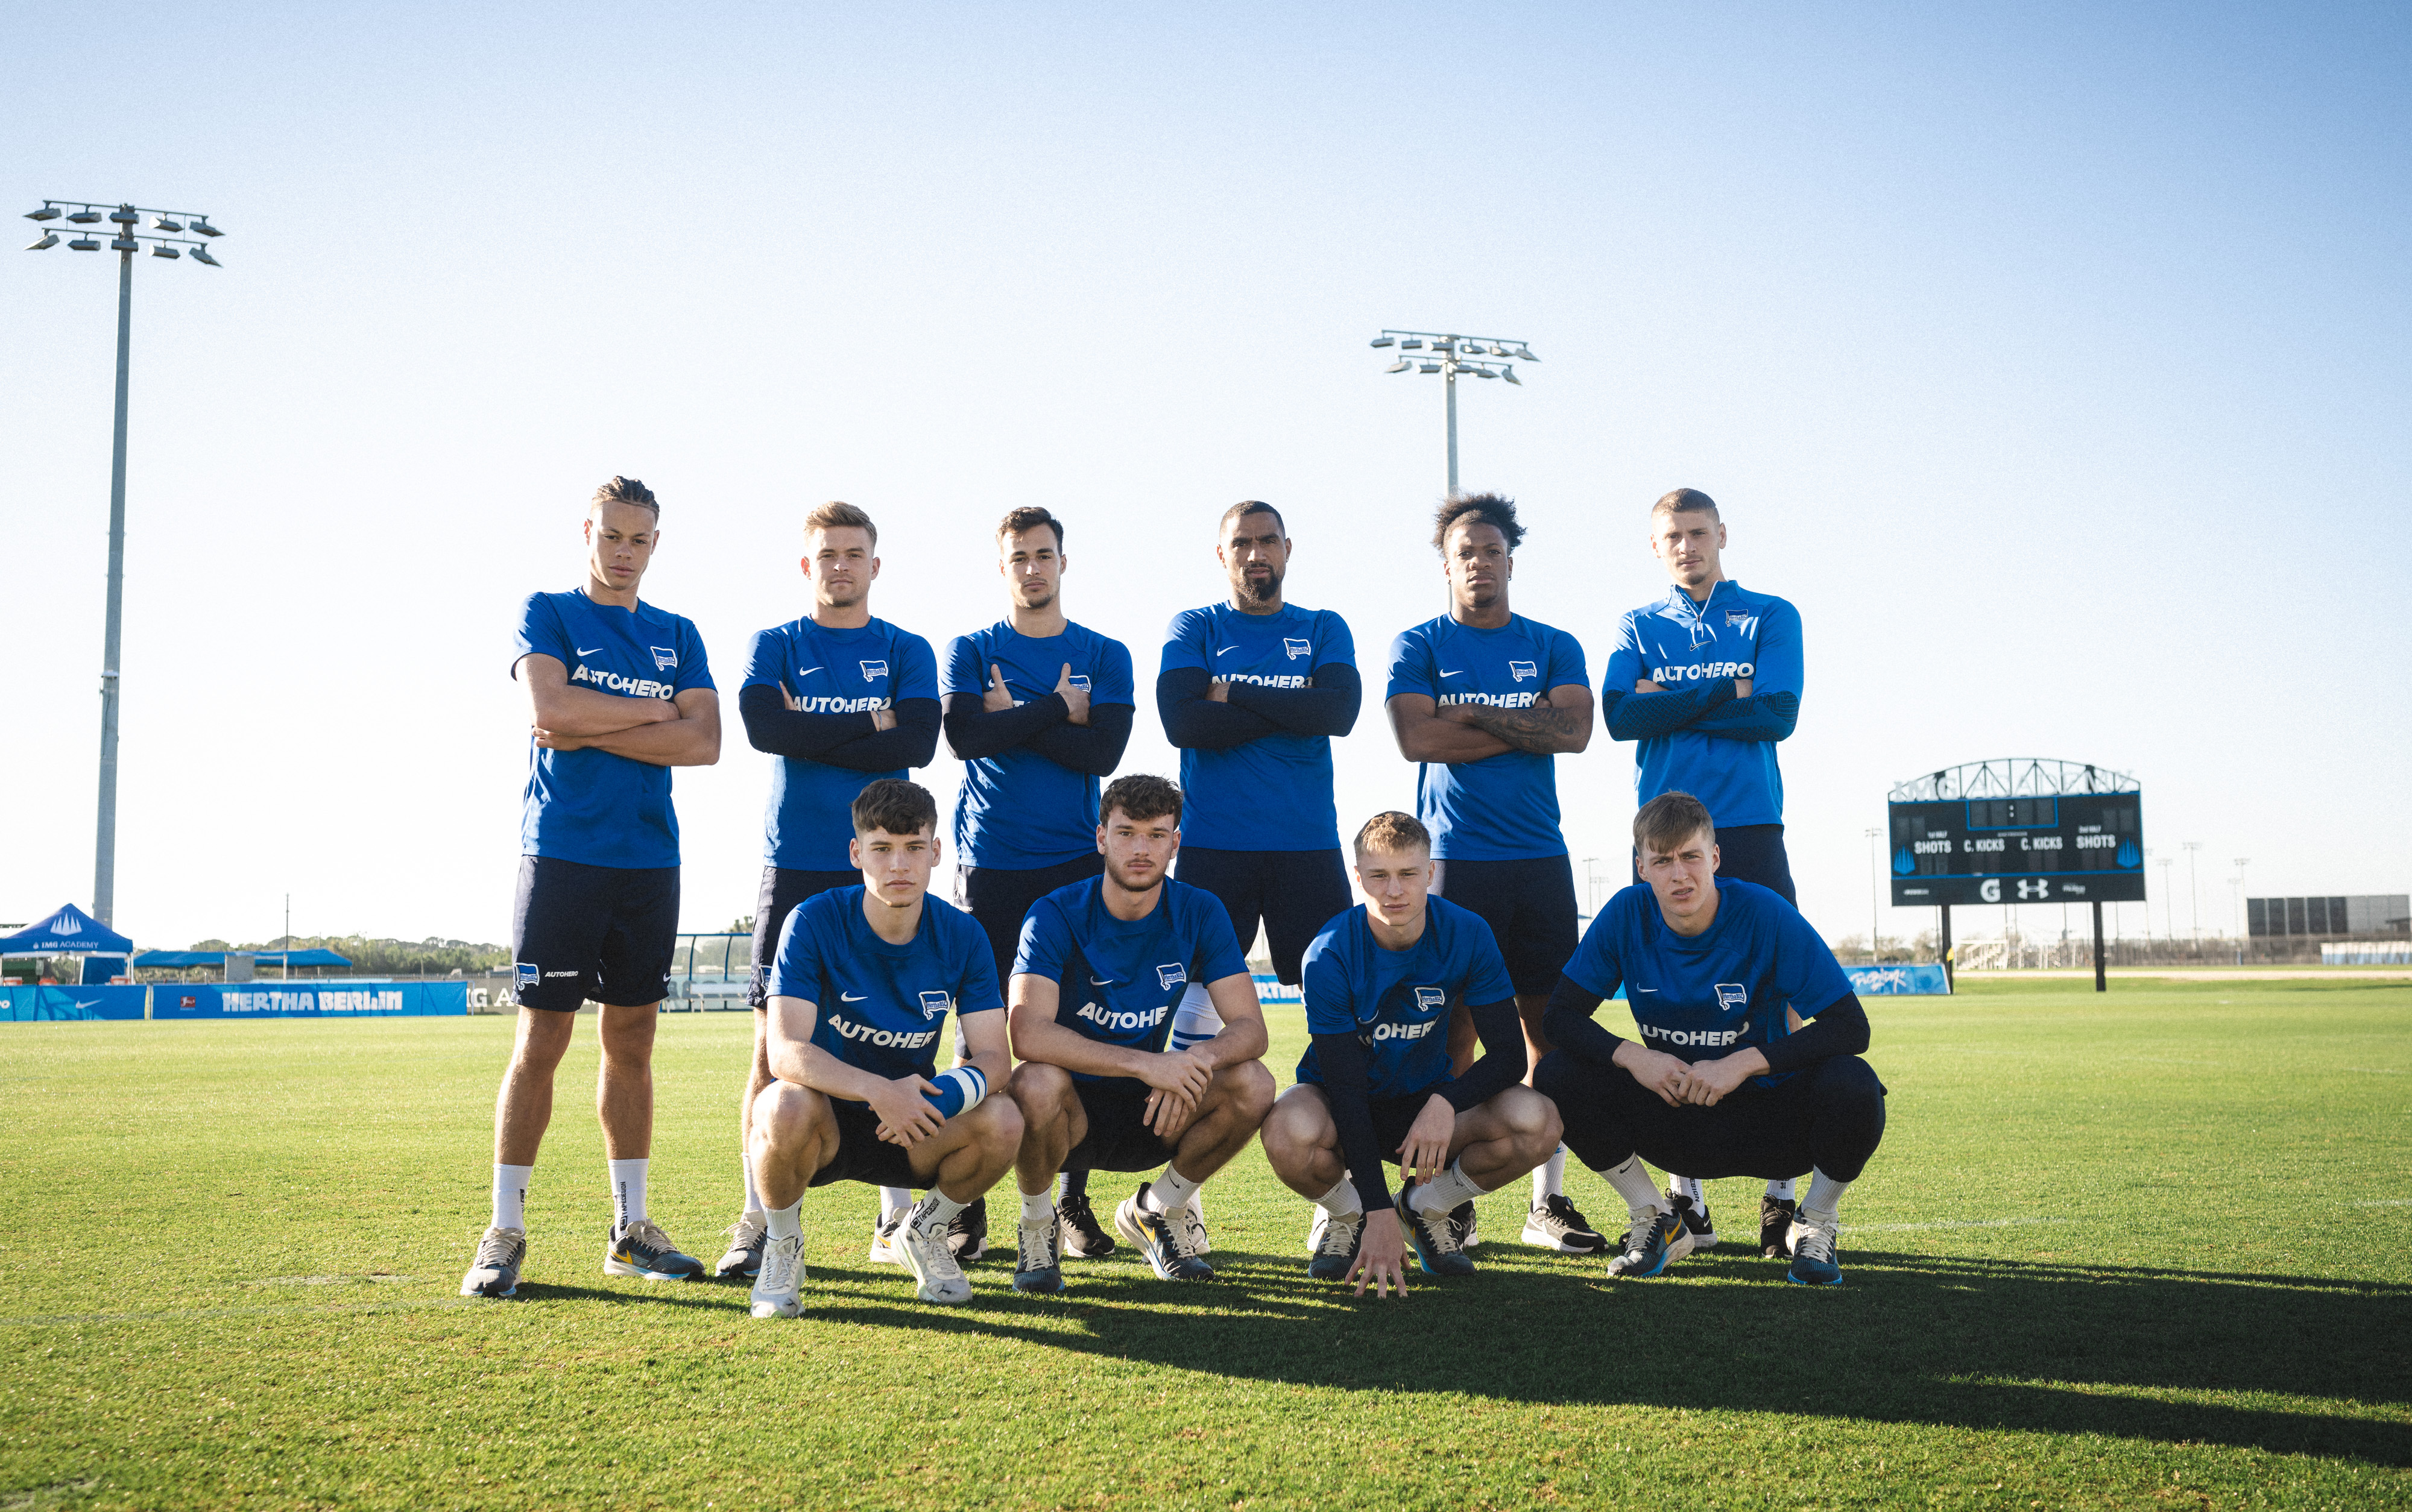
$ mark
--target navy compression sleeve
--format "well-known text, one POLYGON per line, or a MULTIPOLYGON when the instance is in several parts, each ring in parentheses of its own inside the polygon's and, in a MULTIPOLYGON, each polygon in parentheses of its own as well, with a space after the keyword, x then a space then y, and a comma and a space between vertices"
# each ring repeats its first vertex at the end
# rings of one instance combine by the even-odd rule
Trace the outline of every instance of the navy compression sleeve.
POLYGON ((1526 1070, 1526 1048, 1515 1002, 1512 997, 1493 1004, 1468 1006, 1483 1052, 1468 1068, 1465 1074, 1440 1089, 1441 1094, 1459 1113, 1478 1106, 1522 1079, 1526 1070))
POLYGON ((1794 733, 1799 709, 1798 696, 1785 691, 1734 699, 1694 722, 1689 727, 1701 734, 1740 741, 1783 741, 1794 733))
POLYGON ((1033 737, 1065 719, 1068 710, 1060 696, 1053 694, 1003 711, 985 710, 981 694, 965 691, 948 695, 942 727, 949 748, 958 758, 971 760, 993 756, 1030 741, 1033 737))
POLYGON ((1264 716, 1289 733, 1310 736, 1344 737, 1352 729, 1361 707, 1362 686, 1357 668, 1346 663, 1320 664, 1312 670, 1311 686, 1301 688, 1273 688, 1252 683, 1233 683, 1228 691, 1231 705, 1264 716))
POLYGON ((1121 761, 1134 725, 1135 707, 1122 704, 1093 705, 1086 726, 1066 722, 1048 727, 1024 742, 1030 749, 1072 771, 1097 777, 1110 776, 1121 761))
POLYGON ((1207 697, 1213 680, 1204 668, 1176 668, 1161 672, 1155 688, 1159 715, 1170 744, 1188 749, 1227 749, 1281 731, 1281 727, 1262 715, 1228 703, 1218 703, 1207 697))
POLYGON ((1596 1021, 1594 1015, 1605 998, 1585 989, 1562 974, 1551 995, 1543 1019, 1543 1035, 1551 1044, 1577 1059, 1603 1069, 1612 1066, 1614 1051, 1625 1040, 1596 1021))
POLYGON ((1603 687, 1604 720, 1613 740, 1621 741, 1662 737, 1681 729, 1735 697, 1736 684, 1732 678, 1722 678, 1695 686, 1649 694, 1603 687))
POLYGON ((1331 1035, 1317 1033, 1311 1038, 1339 1140, 1344 1162, 1365 1211, 1371 1213, 1392 1206, 1385 1167, 1385 1152, 1379 1149, 1370 1106, 1365 1047, 1355 1033, 1331 1035))
POLYGON ((828 751, 875 730, 872 716, 866 712, 804 712, 787 709, 778 688, 767 683, 753 683, 740 688, 739 708, 751 745, 765 753, 807 759, 821 759, 828 751))
POLYGON ((1870 1045, 1871 1026, 1856 992, 1848 992, 1822 1010, 1799 1031, 1760 1048, 1772 1073, 1796 1071, 1837 1056, 1861 1054, 1870 1045))

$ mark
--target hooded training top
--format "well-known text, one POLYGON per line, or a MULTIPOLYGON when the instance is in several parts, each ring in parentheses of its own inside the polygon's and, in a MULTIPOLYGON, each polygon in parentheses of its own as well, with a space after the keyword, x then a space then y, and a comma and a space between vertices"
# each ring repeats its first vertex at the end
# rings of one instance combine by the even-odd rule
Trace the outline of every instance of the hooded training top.
MULTIPOLYGON (((535 747, 532 736, 522 810, 522 854, 604 867, 647 869, 679 865, 679 832, 671 799, 672 769, 590 747, 566 751, 535 747)), ((515 637, 511 674, 517 679, 520 662, 532 653, 554 656, 568 669, 570 686, 621 697, 669 700, 692 688, 713 689, 700 636, 690 621, 640 601, 634 610, 595 603, 583 590, 532 594, 523 605, 515 637)))
MULTIPOLYGON (((783 689, 798 700, 802 713, 841 713, 892 710, 901 699, 938 697, 934 656, 927 640, 876 618, 858 628, 826 628, 807 617, 757 632, 750 645, 741 685, 766 684, 783 689)), ((765 860, 778 869, 851 871, 852 801, 870 782, 884 778, 905 779, 908 770, 869 773, 798 756, 776 757, 765 814, 765 860)))

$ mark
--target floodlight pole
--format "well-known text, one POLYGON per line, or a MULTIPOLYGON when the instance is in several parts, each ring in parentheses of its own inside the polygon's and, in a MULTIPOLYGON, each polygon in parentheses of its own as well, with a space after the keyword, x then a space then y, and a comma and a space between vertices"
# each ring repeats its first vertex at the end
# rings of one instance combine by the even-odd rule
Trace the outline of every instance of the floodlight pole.
POLYGON ((1512 363, 1539 361, 1524 341, 1449 333, 1386 329, 1370 344, 1376 348, 1398 347, 1403 360, 1387 371, 1397 373, 1419 366, 1423 372, 1437 372, 1444 379, 1447 496, 1456 497, 1460 491, 1456 384, 1462 371, 1485 378, 1501 378, 1521 387, 1512 363), (1405 353, 1429 351, 1429 358, 1407 358, 1405 353))
POLYGON ((93 914, 104 927, 113 924, 114 860, 117 797, 126 452, 129 394, 131 270, 135 242, 129 234, 117 239, 121 263, 118 316, 104 661, 101 683, 102 714, 93 914))
POLYGON ((1456 366, 1453 356, 1443 363, 1447 445, 1447 497, 1455 498, 1459 492, 1459 455, 1457 427, 1457 404, 1455 392, 1456 366))

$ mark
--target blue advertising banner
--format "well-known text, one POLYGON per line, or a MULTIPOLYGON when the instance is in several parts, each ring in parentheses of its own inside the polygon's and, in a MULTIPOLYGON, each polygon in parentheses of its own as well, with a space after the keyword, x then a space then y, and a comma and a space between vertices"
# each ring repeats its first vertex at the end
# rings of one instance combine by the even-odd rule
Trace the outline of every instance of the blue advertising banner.
POLYGON ((163 1020, 431 1016, 466 1016, 468 991, 465 981, 280 983, 256 982, 236 984, 162 984, 154 989, 153 1017, 163 1020))
POLYGON ((14 985, 7 986, 5 1021, 140 1020, 144 1018, 144 986, 104 986, 83 987, 14 985))
POLYGON ((1945 967, 1938 963, 1860 966, 1846 965, 1842 968, 1855 993, 1862 997, 1873 995, 1947 995, 1951 990, 1945 967))

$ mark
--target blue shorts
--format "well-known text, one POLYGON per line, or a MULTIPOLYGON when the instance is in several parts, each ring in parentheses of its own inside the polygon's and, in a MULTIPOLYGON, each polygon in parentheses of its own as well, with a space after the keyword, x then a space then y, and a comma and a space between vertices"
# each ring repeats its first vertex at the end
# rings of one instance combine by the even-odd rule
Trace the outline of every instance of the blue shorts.
POLYGON ((1032 906, 1050 892, 1102 873, 1103 855, 1094 853, 1049 867, 1026 869, 962 866, 958 871, 958 903, 984 928, 991 943, 1000 987, 1007 987, 1023 923, 1032 906))
POLYGON ((774 963, 785 921, 800 903, 824 891, 863 883, 860 870, 822 871, 765 867, 762 873, 754 925, 748 1002, 753 1008, 765 1010, 771 967, 774 963))
POLYGON ((1476 913, 1490 927, 1517 994, 1546 994, 1552 991, 1579 944, 1577 911, 1569 857, 1564 856, 1501 860, 1447 859, 1441 863, 1441 886, 1434 888, 1453 903, 1476 913))
MULTIPOLYGON (((1783 837, 1782 823, 1718 828, 1714 833, 1719 853, 1718 875, 1768 888, 1797 906, 1797 899, 1783 837)), ((1634 881, 1642 881, 1636 859, 1634 881)))
POLYGON ((1300 983, 1303 952, 1329 921, 1353 905, 1353 895, 1339 848, 1305 851, 1243 851, 1184 846, 1177 855, 1175 879, 1214 894, 1228 912, 1243 958, 1252 950, 1261 923, 1276 978, 1287 985, 1300 983))
POLYGON ((587 999, 610 1006, 642 1006, 662 1001, 676 947, 680 895, 680 868, 610 868, 538 856, 522 857, 513 914, 514 999, 521 1007, 575 1013, 587 999))

